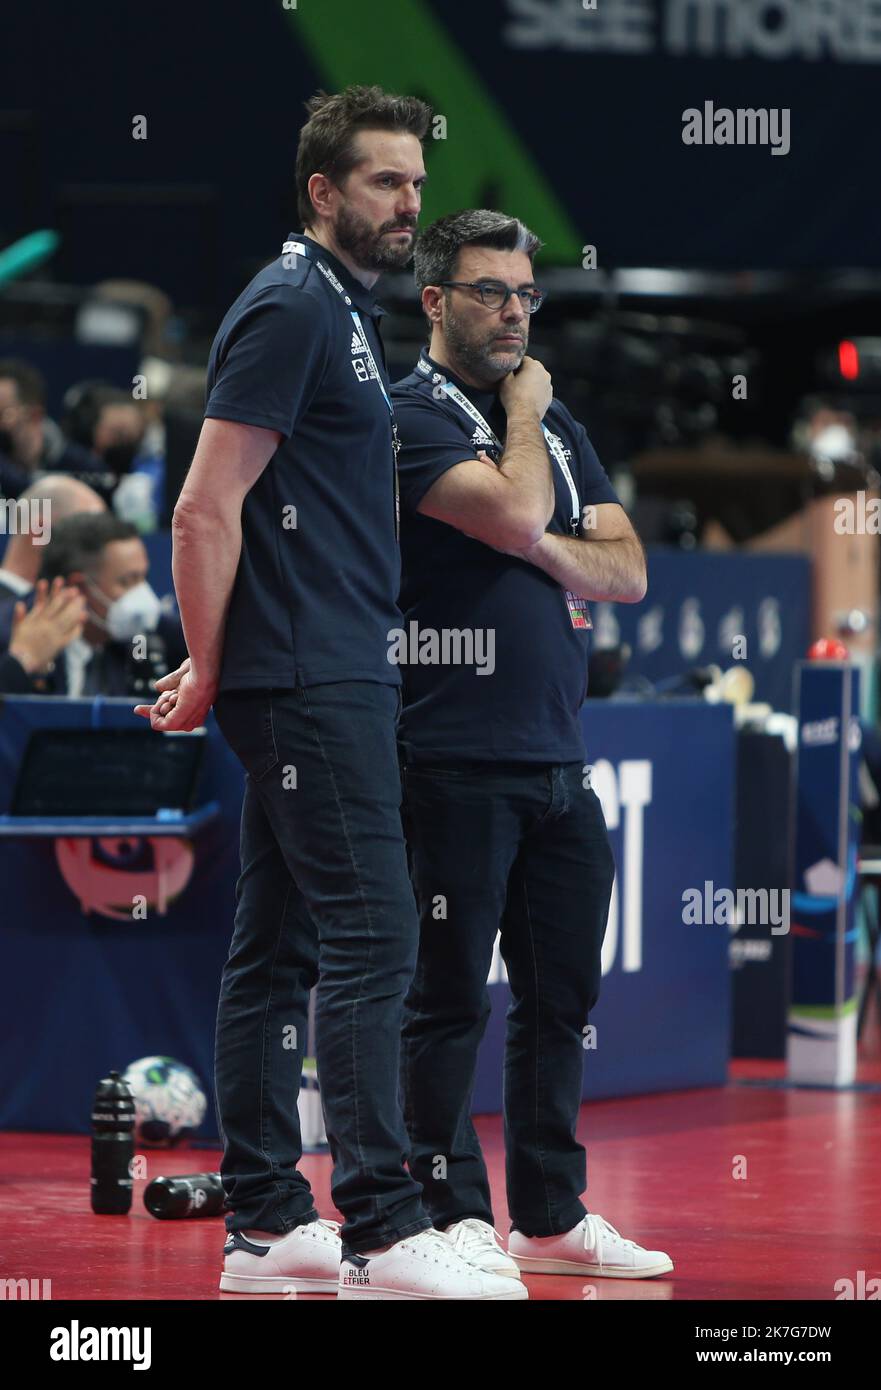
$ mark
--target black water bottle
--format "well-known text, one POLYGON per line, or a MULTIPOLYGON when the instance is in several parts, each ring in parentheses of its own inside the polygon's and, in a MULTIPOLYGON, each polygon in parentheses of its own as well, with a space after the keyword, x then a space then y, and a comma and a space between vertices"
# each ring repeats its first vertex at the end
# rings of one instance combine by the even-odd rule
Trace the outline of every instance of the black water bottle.
POLYGON ((117 1071, 111 1071, 108 1077, 99 1082, 95 1095, 92 1113, 91 1206, 95 1214, 125 1214, 130 1210, 132 1202, 132 1183, 131 1167, 134 1151, 135 1104, 130 1088, 117 1071))
POLYGON ((220 1174, 214 1172, 156 1178, 145 1189, 143 1202, 152 1215, 160 1219, 180 1219, 221 1215, 223 1209, 224 1193, 220 1174))

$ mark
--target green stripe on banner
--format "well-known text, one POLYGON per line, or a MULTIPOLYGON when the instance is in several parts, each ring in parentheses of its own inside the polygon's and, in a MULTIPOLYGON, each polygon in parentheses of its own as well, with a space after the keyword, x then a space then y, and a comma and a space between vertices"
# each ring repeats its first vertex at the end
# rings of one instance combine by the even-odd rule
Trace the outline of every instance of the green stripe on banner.
POLYGON ((834 1020, 850 1014, 856 1011, 858 1001, 856 996, 852 996, 839 1007, 835 1005, 819 1005, 811 1006, 800 1004, 790 1011, 789 1018, 791 1023, 798 1023, 801 1018, 806 1021, 815 1020, 834 1020))
POLYGON ((567 213, 469 61, 445 31, 423 0, 300 0, 295 8, 286 8, 292 32, 308 51, 328 86, 336 91, 353 83, 378 84, 387 90, 419 96, 447 121, 447 139, 426 139, 426 160, 429 177, 424 196, 423 225, 447 213, 466 207, 491 207, 521 217, 545 242, 544 254, 549 261, 580 264, 582 239, 567 213))

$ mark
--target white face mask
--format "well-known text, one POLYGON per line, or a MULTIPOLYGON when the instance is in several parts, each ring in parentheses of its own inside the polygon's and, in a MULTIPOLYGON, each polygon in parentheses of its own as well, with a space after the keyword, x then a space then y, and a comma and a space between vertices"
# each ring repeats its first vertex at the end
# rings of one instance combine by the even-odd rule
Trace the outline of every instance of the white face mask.
POLYGON ((852 456, 857 448, 852 432, 842 423, 833 423, 826 426, 814 437, 809 446, 811 454, 816 458, 839 462, 852 456))
POLYGON ((160 599, 146 580, 129 589, 118 599, 111 601, 95 583, 91 584, 109 605, 106 615, 103 619, 92 613, 91 620, 104 629, 113 640, 127 641, 136 636, 156 629, 161 611, 160 599))

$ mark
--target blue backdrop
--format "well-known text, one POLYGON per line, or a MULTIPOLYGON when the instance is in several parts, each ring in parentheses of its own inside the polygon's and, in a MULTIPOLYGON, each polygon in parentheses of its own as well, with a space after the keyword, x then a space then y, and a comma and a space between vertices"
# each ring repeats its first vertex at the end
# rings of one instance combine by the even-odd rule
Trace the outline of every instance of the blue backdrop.
MULTIPOLYGON (((93 1089, 99 1077, 144 1055, 164 1052, 194 1067, 210 1095, 202 1137, 216 1137, 211 1087, 215 1005, 233 921, 242 774, 211 719, 201 798, 220 801, 221 815, 195 842, 171 841, 179 852, 168 870, 179 889, 162 913, 154 873, 156 842, 135 845, 125 838, 82 842, 76 858, 61 841, 0 839, 1 924, 6 987, 0 1067, 0 1128, 86 1133, 93 1089), (105 910, 142 892, 150 905, 145 920, 116 920, 105 910)), ((724 1082, 729 1038, 728 929, 682 924, 682 893, 711 879, 718 887, 732 884, 733 738, 729 709, 680 700, 655 704, 589 702, 584 715, 594 784, 602 798, 619 869, 607 937, 607 974, 594 1018, 596 1047, 585 1048, 586 1095, 613 1095, 724 1082)), ((121 726, 135 720, 126 701, 63 701, 6 699, 0 708, 0 814, 7 812, 14 776, 28 729, 41 726, 121 726)), ((477 1110, 499 1110, 501 1093, 501 1042, 507 987, 493 983, 494 1015, 481 1057, 475 1100, 477 1110)))
POLYGON ((509 203, 557 251, 548 258, 579 269, 582 243, 596 245, 599 264, 743 267, 879 266, 881 254, 877 161, 881 43, 875 0, 603 0, 590 12, 577 0, 490 0, 456 6, 428 0, 254 0, 212 0, 210 7, 154 3, 148 6, 77 6, 46 0, 39 6, 7 5, 0 58, 0 104, 13 114, 0 130, 7 203, 0 205, 0 241, 40 226, 58 227, 64 238, 55 273, 80 284, 119 274, 155 282, 182 304, 224 310, 286 232, 295 143, 306 99, 319 88, 374 81, 427 98, 448 121, 444 139, 429 149, 428 215, 434 218, 459 206, 509 203), (768 146, 687 146, 682 140, 684 110, 718 107, 790 111, 790 152, 775 157, 768 146), (147 119, 147 139, 132 141, 134 115, 147 119), (458 195, 441 167, 447 152, 458 195))

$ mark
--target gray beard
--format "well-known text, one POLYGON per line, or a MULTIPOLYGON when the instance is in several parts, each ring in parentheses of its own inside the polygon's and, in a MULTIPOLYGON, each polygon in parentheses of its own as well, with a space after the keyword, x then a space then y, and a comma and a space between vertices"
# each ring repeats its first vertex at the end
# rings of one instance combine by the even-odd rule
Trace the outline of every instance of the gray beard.
MULTIPOLYGON (((499 354, 493 353, 488 345, 477 345, 463 334, 454 316, 448 315, 444 328, 444 337, 448 348, 457 361, 463 365, 469 374, 487 383, 488 388, 494 388, 513 369, 499 364, 492 359, 498 358, 499 354)), ((525 343, 521 360, 526 351, 525 343)))

